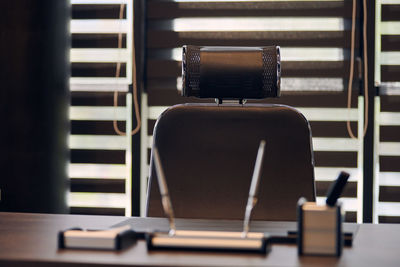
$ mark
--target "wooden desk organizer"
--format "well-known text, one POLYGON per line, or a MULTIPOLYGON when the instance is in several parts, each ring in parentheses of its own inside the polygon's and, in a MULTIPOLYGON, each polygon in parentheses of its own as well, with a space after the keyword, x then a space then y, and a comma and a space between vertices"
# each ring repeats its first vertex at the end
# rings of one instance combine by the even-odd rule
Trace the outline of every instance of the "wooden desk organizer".
POLYGON ((332 207, 325 205, 318 205, 314 202, 306 202, 306 199, 302 198, 298 201, 297 211, 298 213, 297 221, 298 219, 298 232, 299 234, 297 239, 298 249, 298 255, 320 255, 335 256, 339 257, 341 255, 343 246, 342 223, 343 218, 341 204, 339 203, 332 207))
POLYGON ((267 240, 270 235, 263 233, 250 232, 246 237, 242 237, 242 232, 209 231, 183 230, 177 230, 174 235, 170 235, 167 233, 157 232, 146 235, 147 245, 149 250, 160 249, 190 250, 211 251, 242 252, 249 252, 265 254, 269 249, 269 244, 267 240))

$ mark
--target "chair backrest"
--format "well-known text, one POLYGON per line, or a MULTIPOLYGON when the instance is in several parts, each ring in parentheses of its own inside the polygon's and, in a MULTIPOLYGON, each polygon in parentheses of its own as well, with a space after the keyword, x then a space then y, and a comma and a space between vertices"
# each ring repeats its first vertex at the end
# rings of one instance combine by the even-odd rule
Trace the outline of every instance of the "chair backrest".
MULTIPOLYGON (((257 104, 219 104, 183 104, 174 106, 166 110, 158 119, 153 132, 153 146, 158 148, 176 218, 228 219, 243 219, 253 170, 260 140, 266 140, 266 147, 259 190, 259 197, 251 218, 257 220, 296 220, 296 201, 302 196, 315 202, 314 167, 310 127, 304 116, 295 109, 285 105, 257 104)), ((152 155, 151 159, 146 216, 159 217, 164 216, 152 155)))

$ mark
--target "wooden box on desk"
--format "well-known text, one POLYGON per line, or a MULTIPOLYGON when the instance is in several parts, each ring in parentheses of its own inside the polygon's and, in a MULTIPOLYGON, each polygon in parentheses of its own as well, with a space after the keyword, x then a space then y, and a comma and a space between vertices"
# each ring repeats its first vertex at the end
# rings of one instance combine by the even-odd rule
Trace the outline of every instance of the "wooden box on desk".
POLYGON ((314 255, 341 256, 343 246, 342 227, 342 223, 343 217, 341 203, 337 203, 335 206, 331 207, 327 205, 318 205, 314 202, 308 202, 304 199, 300 199, 298 203, 298 241, 297 239, 298 247, 298 251, 299 255, 314 255))

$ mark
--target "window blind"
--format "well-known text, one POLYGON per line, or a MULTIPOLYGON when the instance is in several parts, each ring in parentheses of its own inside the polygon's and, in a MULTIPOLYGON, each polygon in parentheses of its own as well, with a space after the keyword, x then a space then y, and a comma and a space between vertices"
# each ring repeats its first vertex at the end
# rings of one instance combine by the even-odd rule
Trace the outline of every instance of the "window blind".
MULTIPOLYGON (((363 97, 358 97, 359 83, 356 77, 353 86, 353 96, 351 110, 346 110, 347 94, 346 90, 349 74, 351 15, 352 1, 223 1, 147 0, 146 92, 142 96, 142 112, 144 120, 142 135, 141 170, 148 170, 153 127, 157 118, 163 110, 174 104, 188 102, 205 102, 194 98, 181 98, 179 91, 181 87, 181 46, 187 44, 193 45, 238 46, 260 46, 277 45, 281 46, 282 63, 282 97, 278 99, 267 99, 262 102, 287 104, 298 108, 310 122, 312 130, 316 165, 315 171, 316 177, 317 201, 323 202, 328 186, 336 177, 340 170, 346 170, 352 174, 342 198, 347 221, 362 221, 362 172, 363 152, 362 130, 359 139, 354 140, 349 137, 346 128, 346 121, 350 120, 353 131, 360 132, 359 128, 363 128, 363 97)), ((142 214, 143 214, 148 173, 142 171, 141 178, 142 214)), ((356 63, 355 78, 360 70, 356 63)), ((359 54, 358 42, 356 41, 356 55, 359 54)), ((356 35, 358 41, 359 35, 358 29, 356 35)))
POLYGON ((376 0, 376 29, 375 78, 375 82, 379 89, 380 96, 376 98, 375 127, 375 149, 377 152, 377 156, 375 160, 374 213, 374 222, 389 223, 400 223, 400 116, 400 1, 392 0, 376 0))
POLYGON ((132 127, 132 96, 128 89, 132 83, 132 34, 133 20, 132 16, 133 8, 132 0, 72 0, 72 18, 70 26, 72 45, 70 53, 71 69, 70 87, 71 91, 71 105, 70 109, 71 131, 69 139, 69 145, 71 153, 71 160, 68 170, 70 181, 70 192, 68 198, 71 213, 78 214, 131 215, 131 175, 132 171, 131 152, 132 135, 121 136, 116 133, 113 127, 113 120, 117 121, 120 130, 130 132, 132 127), (118 105, 114 107, 114 91, 118 92, 118 105), (119 48, 118 41, 119 34, 122 42, 119 48), (121 4, 123 8, 122 18, 120 18, 121 4), (117 70, 119 64, 120 71, 117 70))

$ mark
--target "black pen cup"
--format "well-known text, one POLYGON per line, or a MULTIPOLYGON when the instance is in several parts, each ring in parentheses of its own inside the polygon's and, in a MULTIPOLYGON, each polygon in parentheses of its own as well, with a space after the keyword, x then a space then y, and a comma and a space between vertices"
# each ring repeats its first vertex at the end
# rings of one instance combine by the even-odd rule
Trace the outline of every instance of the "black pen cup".
POLYGON ((339 257, 341 255, 343 247, 343 242, 342 225, 344 216, 342 212, 342 206, 340 202, 337 202, 334 206, 322 205, 318 205, 314 202, 307 202, 305 198, 300 198, 297 205, 297 211, 298 233, 297 242, 299 255, 322 255, 339 257))

